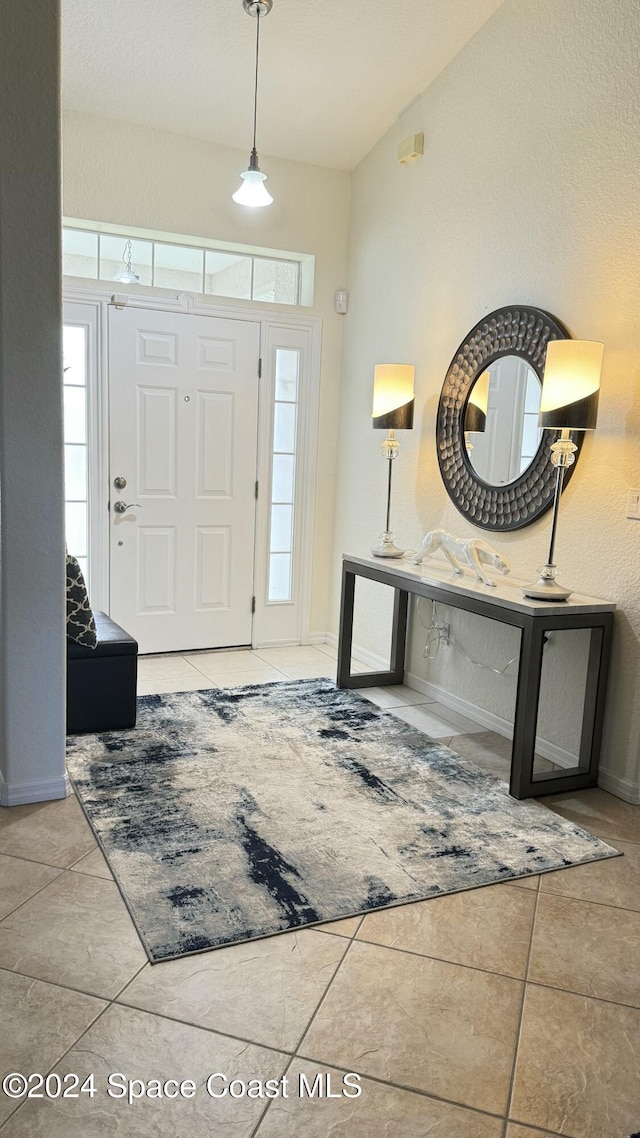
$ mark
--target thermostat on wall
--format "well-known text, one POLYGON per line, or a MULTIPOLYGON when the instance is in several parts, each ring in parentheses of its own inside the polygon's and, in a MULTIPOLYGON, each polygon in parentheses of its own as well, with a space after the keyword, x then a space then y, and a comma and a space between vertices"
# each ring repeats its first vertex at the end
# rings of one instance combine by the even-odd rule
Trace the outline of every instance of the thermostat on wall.
POLYGON ((340 314, 346 314, 348 310, 348 293, 347 289, 340 288, 335 290, 335 311, 340 314))

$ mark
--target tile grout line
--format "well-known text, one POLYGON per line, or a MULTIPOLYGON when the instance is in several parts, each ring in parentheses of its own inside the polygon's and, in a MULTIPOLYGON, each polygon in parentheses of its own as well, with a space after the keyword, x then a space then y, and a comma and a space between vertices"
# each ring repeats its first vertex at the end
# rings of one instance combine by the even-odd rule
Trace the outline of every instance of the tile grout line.
MULTIPOLYGON (((550 1138, 563 1138, 563 1136, 559 1135, 554 1131, 550 1131, 543 1127, 536 1127, 527 1123, 523 1123, 509 1118, 508 1123, 509 1126, 517 1126, 536 1135, 541 1134, 550 1138)), ((569 1135, 565 1135, 564 1138, 573 1138, 569 1135)))
POLYGON ((567 994, 576 997, 599 1003, 604 1003, 614 1007, 627 1008, 636 1011, 640 1011, 640 1004, 631 1004, 620 1001, 597 996, 592 994, 571 989, 558 987, 541 981, 527 979, 526 984, 530 987, 542 988, 549 991, 567 994))
POLYGON ((527 988, 527 983, 534 940, 540 892, 537 891, 530 936, 528 953, 524 973, 523 987, 515 1043, 512 1067, 508 1090, 505 1114, 505 1124, 503 1130, 503 1138, 507 1138, 508 1129, 513 1097, 518 1056, 521 1039, 527 988))
MULTIPOLYGON (((93 841, 93 848, 87 850, 69 866, 58 866, 20 854, 9 854, 0 848, 0 855, 11 858, 17 861, 26 861, 30 864, 42 865, 51 869, 56 869, 62 872, 68 871, 87 855, 100 848, 93 837, 93 832, 91 831, 93 841)), ((76 798, 75 793, 67 797, 70 798, 76 798)), ((60 799, 59 801, 65 801, 69 799, 60 799)))
POLYGON ((294 1055, 297 1055, 301 1046, 318 1014, 338 974, 342 968, 355 942, 355 939, 365 918, 363 914, 359 923, 352 936, 349 940, 346 948, 328 984, 318 1002, 315 1009, 308 1020, 294 1048, 294 1055))
MULTIPOLYGON (((361 1072, 353 1072, 360 1074, 361 1078, 381 1086, 411 1094, 440 1103, 502 1122, 506 1121, 504 1115, 493 1113, 471 1105, 443 1097, 434 1092, 425 1090, 411 1085, 393 1082, 372 1074, 361 1072)), ((339 1071, 348 1072, 348 1068, 335 1062, 322 1060, 311 1056, 296 1053, 294 1058, 321 1066, 327 1066, 339 1071)))
MULTIPOLYGON (((327 994, 351 949, 357 934, 365 918, 363 914, 359 923, 352 936, 348 940, 347 946, 337 966, 314 1011, 309 1019, 300 1036, 294 1049, 293 1053, 284 1073, 286 1074, 294 1060, 297 1056, 298 1050, 307 1034, 321 1007, 327 994)), ((258 1124, 251 1134, 250 1138, 256 1138, 258 1131, 267 1115, 270 1107, 273 1100, 270 1100, 267 1105, 261 1116, 258 1124)))
MULTIPOLYGON (((142 970, 146 965, 146 961, 130 980, 120 989, 114 997, 106 1002, 106 1006, 102 1008, 80 1034, 46 1070, 45 1079, 82 1040, 95 1025, 106 1013, 126 987, 142 970)), ((6 1125, 29 1100, 24 1098, 0 1125, 0 1132, 6 1125)), ((104 1001, 104 997, 98 997, 91 993, 80 993, 95 999, 100 999, 104 1001)), ((64 990, 75 991, 79 990, 65 988, 64 990)), ((51 985, 63 988, 63 985, 51 985)), ((51 983, 48 981, 39 981, 45 983, 51 983)))
POLYGON ((355 939, 367 914, 363 914, 356 929, 353 934, 348 940, 347 946, 341 957, 335 970, 331 978, 296 1043, 293 1052, 294 1056, 297 1054, 309 1030, 326 998, 328 993, 334 982, 355 942, 355 939))
POLYGON ((132 1003, 121 1002, 121 993, 112 1002, 119 1007, 140 1012, 172 1023, 179 1024, 238 1042, 250 1046, 262 1048, 291 1058, 295 1058, 295 1053, 287 1048, 252 1039, 213 1027, 208 1027, 187 1019, 181 1019, 163 1012, 156 1012, 132 1003))
MULTIPOLYGON (((61 876, 66 872, 70 872, 70 870, 59 870, 56 876, 43 885, 32 894, 17 905, 7 913, 0 919, 0 930, 6 920, 29 902, 34 899, 56 881, 61 876)), ((3 969, 6 971, 15 971, 12 969, 3 969)), ((57 867, 47 867, 52 869, 57 867)), ((33 863, 36 864, 45 864, 43 863, 33 863)), ((3 967, 0 964, 0 969, 3 967)))
MULTIPOLYGON (((539 892, 545 896, 552 897, 562 900, 596 906, 596 907, 634 914, 640 917, 640 910, 620 905, 614 905, 606 902, 594 901, 590 899, 574 896, 569 894, 559 893, 539 887, 539 892)), ((616 860, 612 858, 601 859, 603 861, 616 860)), ((586 864, 599 864, 599 862, 591 862, 586 864)), ((554 872, 564 872, 563 870, 559 870, 554 872)), ((579 868, 577 867, 566 867, 569 868, 579 868)))
MULTIPOLYGON (((250 1133, 249 1138, 257 1138, 260 1129, 266 1117, 274 1099, 270 1099, 264 1108, 255 1126, 250 1133)), ((281 1078, 283 1079, 289 1071, 295 1059, 295 1053, 290 1055, 290 1056, 283 1070, 281 1078)))
MULTIPOLYGON (((357 943, 385 950, 396 952, 417 958, 430 960, 440 963, 448 964, 454 967, 463 968, 486 975, 491 975, 501 978, 512 980, 517 983, 523 982, 524 976, 515 976, 511 973, 499 972, 493 969, 483 968, 479 965, 463 963, 427 953, 399 947, 395 945, 389 945, 374 941, 358 938, 357 943)), ((357 932, 352 939, 356 940, 357 932)), ((534 890, 529 891, 535 896, 534 890)))

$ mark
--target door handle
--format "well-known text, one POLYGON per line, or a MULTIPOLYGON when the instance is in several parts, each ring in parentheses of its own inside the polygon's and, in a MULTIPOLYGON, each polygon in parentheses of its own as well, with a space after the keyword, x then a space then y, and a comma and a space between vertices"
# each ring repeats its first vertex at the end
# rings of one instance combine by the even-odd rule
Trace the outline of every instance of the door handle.
POLYGON ((124 501, 120 500, 115 502, 113 507, 115 512, 121 515, 125 513, 132 508, 141 508, 141 505, 135 503, 127 505, 124 501))

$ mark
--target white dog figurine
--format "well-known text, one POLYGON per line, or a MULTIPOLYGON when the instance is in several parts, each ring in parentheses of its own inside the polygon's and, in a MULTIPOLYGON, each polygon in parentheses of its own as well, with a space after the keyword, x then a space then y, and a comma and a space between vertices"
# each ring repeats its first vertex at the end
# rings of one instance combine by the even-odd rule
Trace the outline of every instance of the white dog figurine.
POLYGON ((499 573, 508 575, 511 566, 483 539, 470 539, 456 538, 443 530, 433 530, 425 536, 419 551, 412 559, 413 564, 421 564, 424 558, 432 555, 440 549, 444 553, 456 573, 463 573, 463 566, 467 566, 475 571, 477 579, 486 585, 495 587, 495 581, 488 577, 483 566, 490 565, 499 573))

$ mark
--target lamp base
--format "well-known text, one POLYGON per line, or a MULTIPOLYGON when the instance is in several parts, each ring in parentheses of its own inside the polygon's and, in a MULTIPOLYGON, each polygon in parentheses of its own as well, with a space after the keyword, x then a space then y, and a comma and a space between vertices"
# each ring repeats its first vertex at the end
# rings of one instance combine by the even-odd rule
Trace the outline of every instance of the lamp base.
POLYGON ((534 585, 522 587, 522 592, 524 596, 534 599, 555 602, 563 601, 572 595, 572 591, 561 586, 554 580, 541 575, 538 580, 534 585))
POLYGON ((386 532, 381 535, 382 541, 378 546, 371 548, 372 555, 377 557, 388 558, 400 558, 404 556, 405 550, 397 547, 394 542, 394 535, 390 532, 386 532))

